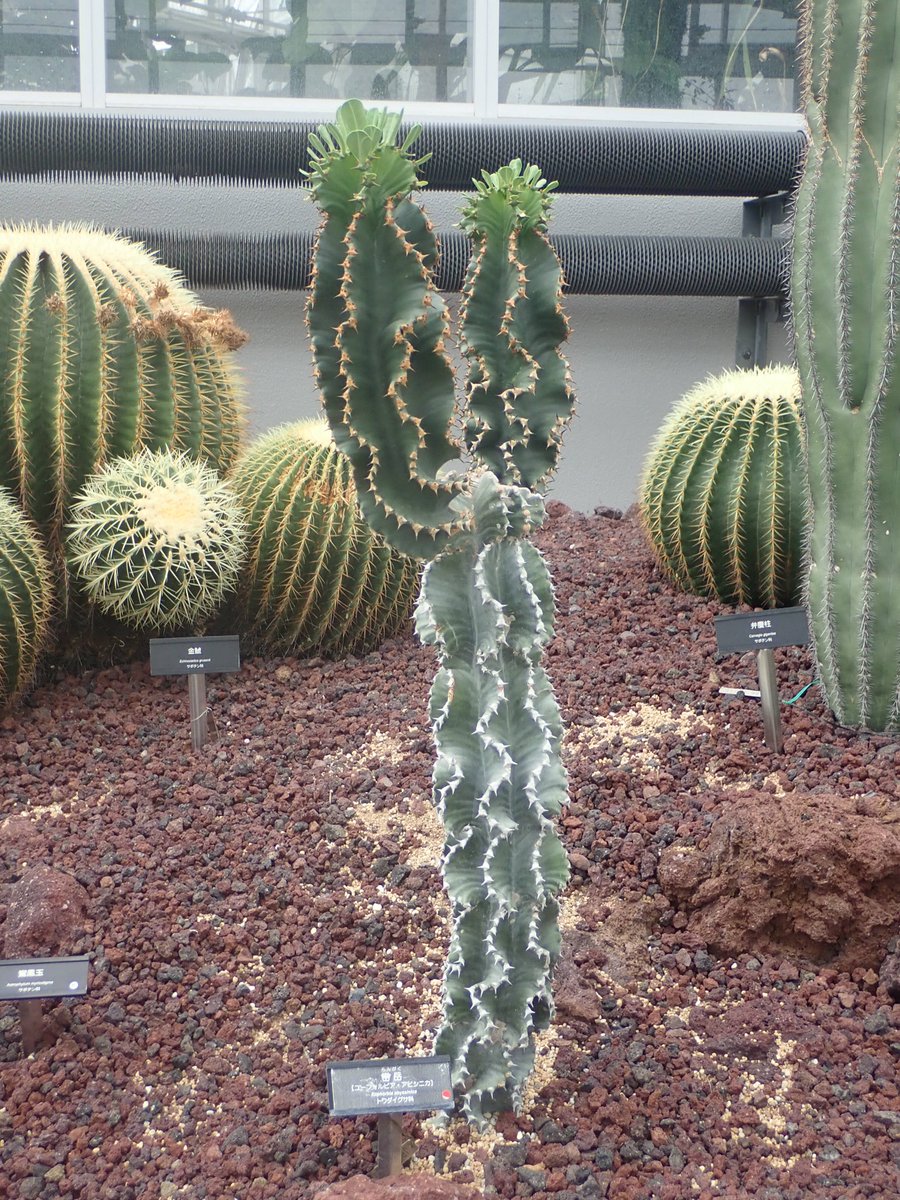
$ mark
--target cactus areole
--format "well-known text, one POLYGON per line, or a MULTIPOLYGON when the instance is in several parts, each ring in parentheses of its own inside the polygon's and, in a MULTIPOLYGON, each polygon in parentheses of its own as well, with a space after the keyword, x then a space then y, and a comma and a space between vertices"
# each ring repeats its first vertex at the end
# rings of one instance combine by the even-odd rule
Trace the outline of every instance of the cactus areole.
POLYGON ((803 89, 811 140, 795 206, 791 295, 795 346, 801 380, 806 431, 810 507, 808 606, 819 675, 828 703, 841 724, 877 730, 900 729, 900 510, 900 374, 896 365, 900 300, 900 7, 895 0, 806 0, 802 7, 803 89))
POLYGON ((540 489, 556 463, 573 402, 566 363, 559 349, 568 329, 560 307, 561 272, 545 234, 550 189, 538 170, 516 161, 479 181, 462 217, 475 247, 464 290, 459 336, 469 369, 461 444, 450 433, 457 407, 453 371, 443 347, 449 329, 445 307, 431 280, 438 249, 432 228, 412 195, 421 185, 410 149, 418 131, 396 145, 400 117, 350 101, 311 138, 311 191, 324 216, 318 237, 308 316, 319 383, 335 441, 351 460, 362 510, 373 526, 402 552, 427 560, 416 618, 420 638, 436 647, 440 664, 429 703, 438 755, 433 776, 434 798, 445 825, 443 870, 454 922, 444 982, 445 1004, 436 1050, 451 1055, 453 1081, 466 1116, 479 1125, 489 1111, 517 1105, 534 1061, 534 1032, 546 1027, 552 1015, 550 978, 559 953, 558 896, 569 870, 553 821, 566 799, 566 779, 560 756, 562 720, 540 657, 553 631, 553 593, 544 561, 526 537, 544 520, 540 489))

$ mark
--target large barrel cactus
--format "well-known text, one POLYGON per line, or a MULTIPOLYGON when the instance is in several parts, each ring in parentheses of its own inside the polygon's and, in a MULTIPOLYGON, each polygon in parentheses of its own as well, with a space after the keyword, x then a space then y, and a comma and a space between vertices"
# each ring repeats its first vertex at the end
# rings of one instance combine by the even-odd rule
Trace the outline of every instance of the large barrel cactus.
POLYGON ((808 606, 820 681, 831 709, 842 724, 878 730, 900 729, 900 521, 894 516, 900 500, 900 374, 897 364, 900 263, 900 23, 897 0, 804 0, 802 6, 803 92, 811 139, 794 211, 791 293, 795 347, 801 377, 807 441, 811 526, 809 542, 808 606))
POLYGON ((665 420, 648 453, 639 490, 639 507, 645 532, 664 570, 685 590, 718 598, 725 604, 774 607, 801 602, 805 499, 798 375, 793 368, 780 366, 726 372, 698 384, 682 398, 665 420))
POLYGON ((210 467, 173 452, 144 450, 134 457, 115 460, 89 481, 75 499, 69 528, 69 561, 83 582, 88 596, 105 612, 130 625, 151 631, 181 629, 188 635, 220 606, 225 596, 235 587, 246 544, 246 527, 237 497, 210 467))
POLYGON ((553 630, 552 590, 546 567, 526 537, 543 520, 543 501, 536 492, 557 462, 561 435, 573 404, 560 346, 568 329, 560 308, 561 273, 545 233, 550 189, 536 168, 516 162, 484 177, 463 216, 475 250, 465 286, 461 334, 470 369, 464 446, 450 436, 455 406, 453 372, 444 350, 448 317, 430 275, 438 253, 433 230, 411 195, 419 185, 410 148, 417 131, 396 146, 399 117, 348 102, 311 140, 313 194, 325 217, 318 238, 308 317, 319 380, 335 441, 351 460, 361 505, 372 525, 402 551, 427 559, 417 614, 419 635, 437 648, 440 666, 430 700, 437 751, 433 792, 446 829, 443 869, 454 921, 445 979, 445 1010, 436 1048, 451 1055, 453 1079, 466 1114, 478 1124, 491 1109, 517 1104, 534 1060, 533 1033, 547 1025, 553 1012, 549 980, 560 949, 557 894, 567 878, 567 860, 553 822, 567 794, 560 756, 561 718, 540 658, 553 630), (460 475, 460 456, 470 459, 468 474, 460 475))
POLYGON ((0 491, 0 706, 9 703, 31 680, 37 658, 45 645, 54 595, 53 580, 49 559, 39 535, 8 492, 0 491))
POLYGON ((44 534, 57 565, 63 566, 63 530, 74 496, 89 477, 111 459, 132 454, 142 447, 183 451, 225 471, 238 453, 244 413, 230 352, 244 340, 227 313, 203 309, 171 270, 156 262, 144 249, 117 236, 77 227, 34 227, 0 229, 0 424, 0 484, 11 491, 44 534))
POLYGON ((361 517, 349 460, 336 449, 326 421, 314 419, 276 428, 255 442, 241 455, 229 478, 244 510, 249 532, 249 556, 241 574, 241 607, 248 632, 268 648, 285 654, 312 651, 336 655, 365 652, 396 632, 409 617, 420 577, 416 561, 393 550, 361 517))

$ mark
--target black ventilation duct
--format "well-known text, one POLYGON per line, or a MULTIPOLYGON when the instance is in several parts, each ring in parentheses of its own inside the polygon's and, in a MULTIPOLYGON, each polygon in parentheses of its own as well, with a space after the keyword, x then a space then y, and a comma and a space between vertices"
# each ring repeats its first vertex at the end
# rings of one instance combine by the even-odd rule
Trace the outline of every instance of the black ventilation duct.
MULTIPOLYGON (((797 177, 806 140, 800 130, 764 130, 570 123, 490 123, 458 120, 426 123, 416 150, 433 154, 427 170, 431 190, 467 190, 482 168, 492 170, 515 157, 539 164, 547 178, 558 180, 562 192, 594 194, 641 194, 761 197, 790 189, 797 177)), ((194 179, 261 185, 300 185, 300 168, 307 166, 306 141, 316 122, 223 121, 142 116, 8 111, 0 113, 0 177, 68 180, 137 177, 172 181, 194 179)))
MULTIPOLYGON (((789 246, 787 239, 642 236, 561 235, 552 239, 561 259, 570 295, 773 296, 783 292, 789 246)), ((194 287, 298 291, 308 287, 313 234, 303 232, 252 236, 124 229, 122 233, 156 251, 164 262, 183 273, 194 287)), ((441 237, 442 254, 436 282, 442 291, 460 291, 469 254, 469 241, 461 234, 453 231, 441 237)))

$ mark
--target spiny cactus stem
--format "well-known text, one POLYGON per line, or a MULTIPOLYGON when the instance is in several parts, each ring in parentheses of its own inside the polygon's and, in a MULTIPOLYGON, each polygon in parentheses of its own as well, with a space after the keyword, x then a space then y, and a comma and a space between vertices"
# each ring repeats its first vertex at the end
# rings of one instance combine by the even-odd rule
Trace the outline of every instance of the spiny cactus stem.
POLYGON ((466 1112, 479 1122, 492 1099, 516 1100, 533 1059, 532 1032, 550 1020, 549 973, 560 947, 555 896, 566 879, 566 860, 550 819, 565 799, 565 777, 558 754, 562 723, 539 658, 551 625, 552 594, 545 567, 534 549, 520 541, 542 518, 542 505, 532 493, 504 484, 518 480, 537 487, 555 466, 561 429, 572 409, 567 369, 558 348, 567 329, 559 307, 560 267, 544 236, 548 186, 537 169, 515 162, 480 181, 463 221, 475 238, 480 257, 467 276, 463 338, 473 367, 468 399, 478 409, 465 434, 478 465, 500 473, 470 476, 468 489, 444 482, 444 472, 460 451, 448 434, 456 400, 444 349, 447 315, 428 275, 437 255, 431 228, 408 198, 416 178, 407 143, 396 149, 394 123, 351 102, 313 142, 313 186, 325 212, 309 320, 327 412, 339 444, 350 456, 366 517, 398 546, 429 558, 416 619, 421 637, 437 646, 441 662, 430 703, 438 750, 433 791, 448 830, 443 865, 455 919, 446 978, 445 1022, 437 1044, 451 1053, 466 1112), (541 330, 541 354, 531 353, 535 330, 541 330))

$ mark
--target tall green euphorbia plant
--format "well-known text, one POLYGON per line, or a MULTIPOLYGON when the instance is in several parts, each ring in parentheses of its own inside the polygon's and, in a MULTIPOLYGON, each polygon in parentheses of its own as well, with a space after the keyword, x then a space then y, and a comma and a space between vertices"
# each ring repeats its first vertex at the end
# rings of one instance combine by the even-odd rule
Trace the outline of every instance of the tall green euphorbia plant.
POLYGON ((533 1037, 552 1017, 550 978, 560 949, 557 897, 569 870, 553 820, 566 799, 566 776, 560 760, 561 718, 540 656, 553 631, 553 596, 547 568, 527 537, 544 519, 540 489, 555 465, 573 401, 561 346, 568 329, 560 307, 561 271, 545 233, 551 188, 536 169, 514 162, 481 180, 462 217, 475 249, 465 282, 460 333, 469 368, 461 445, 451 433, 457 407, 453 371, 444 349, 449 319, 431 276, 438 252, 434 232, 413 195, 421 185, 410 149, 418 131, 396 145, 400 117, 349 102, 311 138, 311 190, 322 213, 308 314, 319 384, 336 442, 352 461, 361 506, 371 524, 400 550, 427 560, 416 620, 420 637, 436 647, 440 665, 429 702, 437 750, 433 793, 446 830, 443 869, 454 921, 445 978, 445 1009, 436 1049, 452 1057, 454 1082, 468 1118, 481 1124, 487 1111, 517 1104, 534 1059, 533 1037))
POLYGON ((896 365, 900 299, 900 7, 897 0, 806 0, 802 7, 803 85, 811 141, 796 203, 791 291, 796 354, 801 375, 806 430, 811 521, 808 602, 819 675, 829 704, 840 723, 880 730, 900 728, 900 374, 896 365))

